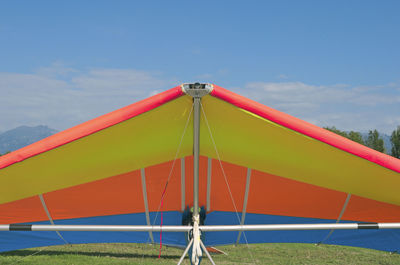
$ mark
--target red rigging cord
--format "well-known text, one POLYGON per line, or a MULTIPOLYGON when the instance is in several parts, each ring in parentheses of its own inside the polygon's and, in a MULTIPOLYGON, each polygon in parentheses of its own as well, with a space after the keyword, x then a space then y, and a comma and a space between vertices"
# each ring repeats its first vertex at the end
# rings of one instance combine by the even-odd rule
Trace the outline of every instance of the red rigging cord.
POLYGON ((173 170, 175 166, 176 161, 178 157, 184 136, 190 120, 191 114, 193 110, 193 105, 192 105, 182 134, 178 148, 176 152, 175 157, 172 163, 171 169, 168 176, 162 195, 159 206, 158 207, 155 218, 154 217, 153 225, 155 224, 159 211, 161 211, 161 221, 160 228, 161 226, 160 235, 160 241, 159 258, 161 257, 162 241, 162 230, 163 218, 163 214, 162 210, 164 197, 165 197, 166 191, 169 181, 171 178, 173 174, 173 170))
POLYGON ((168 179, 167 181, 162 194, 160 209, 161 213, 160 220, 161 218, 160 229, 160 243, 159 254, 158 258, 160 259, 161 255, 162 245, 162 233, 163 217, 163 212, 162 210, 163 206, 163 202, 165 195, 168 184, 168 179))
MULTIPOLYGON (((163 213, 162 209, 163 207, 163 203, 168 185, 169 181, 173 175, 173 170, 175 166, 176 161, 181 147, 182 141, 186 131, 191 114, 193 110, 193 104, 192 107, 188 116, 183 133, 181 137, 181 140, 179 144, 178 149, 176 153, 175 157, 172 164, 170 172, 162 194, 160 204, 157 213, 158 215, 158 211, 162 212, 160 214, 160 243, 159 254, 158 258, 161 258, 162 242, 162 233, 163 217, 163 213)), ((157 218, 157 214, 156 217, 154 220, 154 223, 157 218)))

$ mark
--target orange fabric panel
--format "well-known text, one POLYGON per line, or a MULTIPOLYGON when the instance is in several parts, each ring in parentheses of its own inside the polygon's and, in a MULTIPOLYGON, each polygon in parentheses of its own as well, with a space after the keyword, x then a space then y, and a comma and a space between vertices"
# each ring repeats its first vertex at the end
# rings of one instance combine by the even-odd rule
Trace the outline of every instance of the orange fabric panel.
MULTIPOLYGON (((203 206, 206 207, 207 181, 207 176, 208 158, 200 155, 199 164, 199 207, 203 206)), ((193 156, 185 157, 185 205, 193 206, 193 156)))
POLYGON ((234 211, 242 212, 245 192, 247 172, 247 168, 225 162, 222 163, 234 201, 236 206, 236 211, 232 201, 220 164, 218 160, 212 159, 212 166, 211 191, 210 207, 211 211, 229 211, 236 212, 234 211))
MULTIPOLYGON (((159 208, 161 200, 165 185, 168 179, 173 163, 172 161, 149 167, 145 169, 146 183, 147 194, 149 209, 150 212, 156 212, 159 208)), ((181 180, 180 159, 177 159, 173 168, 172 172, 163 201, 163 207, 159 210, 166 211, 173 211, 180 210, 181 200, 181 180)))
POLYGON ((253 170, 252 172, 250 188, 248 201, 247 212, 252 213, 302 217, 330 219, 337 219, 345 202, 347 195, 346 193, 336 191, 296 181, 253 170))
POLYGON ((342 219, 347 220, 361 221, 370 222, 400 222, 400 206, 395 205, 381 202, 361 197, 354 195, 352 195, 348 205, 342 219))
MULTIPOLYGON (((189 156, 191 157, 185 157, 185 208, 186 206, 187 205, 192 206, 193 204, 193 156, 189 156)), ((201 160, 202 162, 202 157, 200 157, 200 165, 202 165, 201 160)), ((201 203, 198 204, 203 205, 205 201, 201 203)), ((200 173, 199 178, 202 178, 200 173)), ((200 166, 200 169, 204 167, 200 166)), ((199 196, 200 198, 200 193, 199 196)))
POLYGON ((35 196, 27 198, 8 203, 0 204, 0 224, 9 224, 16 223, 33 222, 49 220, 44 210, 40 200, 38 196, 35 196))
POLYGON ((136 170, 131 172, 96 181, 67 188, 47 193, 43 195, 47 206, 53 219, 65 219, 95 216, 100 216, 120 214, 144 212, 144 206, 142 192, 142 188, 140 176, 140 170, 136 170))

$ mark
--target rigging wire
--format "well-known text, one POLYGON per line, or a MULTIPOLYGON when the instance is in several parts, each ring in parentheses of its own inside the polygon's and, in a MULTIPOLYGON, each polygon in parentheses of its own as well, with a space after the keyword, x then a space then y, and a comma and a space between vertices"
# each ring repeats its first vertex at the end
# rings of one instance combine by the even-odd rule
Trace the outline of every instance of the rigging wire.
MULTIPOLYGON (((340 213, 336 221, 336 223, 338 223, 340 222, 343 215, 346 209, 351 197, 351 193, 348 193, 345 201, 343 205, 340 213)), ((324 243, 332 234, 335 230, 336 229, 331 229, 329 233, 327 234, 323 240, 316 244, 317 245, 324 244, 324 243)))
MULTIPOLYGON (((224 179, 228 189, 230 197, 232 201, 235 211, 239 223, 240 225, 240 219, 235 201, 232 194, 227 178, 225 171, 223 167, 219 152, 218 152, 216 144, 207 118, 203 107, 202 103, 200 102, 202 112, 204 116, 205 122, 207 126, 213 145, 224 177, 224 179)), ((248 251, 254 263, 257 264, 250 250, 250 246, 249 246, 245 231, 243 231, 243 233, 248 251)))
MULTIPOLYGON (((175 166, 182 144, 184 136, 186 132, 190 119, 193 109, 194 104, 192 104, 190 111, 187 118, 183 132, 181 136, 179 144, 170 170, 169 173, 159 204, 156 213, 156 215, 153 221, 152 225, 154 226, 161 208, 162 208, 164 199, 169 182, 172 176, 173 170, 175 166)), ((162 229, 160 231, 160 240, 159 259, 161 255, 162 241, 162 229)), ((161 225, 160 225, 162 228, 163 217, 163 212, 161 212, 161 225)), ((148 243, 150 239, 150 236, 148 236, 146 243, 148 243)), ((142 260, 143 260, 144 255, 143 253, 142 260)))
POLYGON ((27 258, 35 255, 38 254, 49 247, 49 246, 45 247, 42 247, 37 251, 33 253, 23 257, 19 259, 12 263, 15 264, 16 264, 26 259, 27 258))

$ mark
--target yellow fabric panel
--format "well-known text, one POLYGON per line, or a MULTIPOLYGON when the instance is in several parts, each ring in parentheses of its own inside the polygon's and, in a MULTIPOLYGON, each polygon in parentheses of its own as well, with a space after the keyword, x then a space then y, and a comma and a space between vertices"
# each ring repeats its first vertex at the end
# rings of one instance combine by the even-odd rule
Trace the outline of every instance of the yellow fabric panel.
MULTIPOLYGON (((93 134, 12 165, 0 171, 0 203, 8 202, 43 193, 100 179, 105 178, 174 159, 189 114, 192 107, 192 99, 188 96, 182 96, 159 107, 128 120, 93 134)), ((192 126, 192 117, 191 117, 183 140, 180 152, 178 157, 184 157, 192 154, 193 131, 192 126)))
MULTIPOLYGON (((311 138, 279 125, 211 96, 206 96, 201 100, 222 160, 276 175, 340 191, 345 192, 380 201, 400 205, 400 174, 311 138)), ((207 127, 202 116, 201 121, 201 155, 217 158, 216 153, 212 144, 207 127)))

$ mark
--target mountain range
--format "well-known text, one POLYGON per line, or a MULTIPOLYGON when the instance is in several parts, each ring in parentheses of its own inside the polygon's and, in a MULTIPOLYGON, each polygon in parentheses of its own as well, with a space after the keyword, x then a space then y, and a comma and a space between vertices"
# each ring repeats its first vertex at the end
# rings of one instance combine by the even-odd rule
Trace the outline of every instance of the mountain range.
POLYGON ((57 130, 48 127, 43 125, 33 127, 25 126, 21 126, 5 132, 0 133, 0 154, 4 154, 4 153, 16 150, 45 138, 57 132, 57 130))

